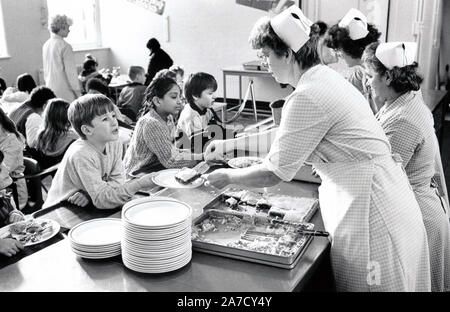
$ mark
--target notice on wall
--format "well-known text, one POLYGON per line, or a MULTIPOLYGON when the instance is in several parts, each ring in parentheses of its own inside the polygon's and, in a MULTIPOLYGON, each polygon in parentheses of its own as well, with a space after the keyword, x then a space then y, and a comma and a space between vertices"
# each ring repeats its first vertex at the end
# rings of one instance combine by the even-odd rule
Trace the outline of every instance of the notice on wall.
POLYGON ((247 6, 266 11, 276 13, 276 14, 282 11, 286 8, 291 6, 296 3, 296 1, 288 0, 236 0, 236 3, 239 4, 247 6))
POLYGON ((165 4, 166 0, 127 0, 127 1, 151 11, 157 14, 162 15, 164 12, 165 4))

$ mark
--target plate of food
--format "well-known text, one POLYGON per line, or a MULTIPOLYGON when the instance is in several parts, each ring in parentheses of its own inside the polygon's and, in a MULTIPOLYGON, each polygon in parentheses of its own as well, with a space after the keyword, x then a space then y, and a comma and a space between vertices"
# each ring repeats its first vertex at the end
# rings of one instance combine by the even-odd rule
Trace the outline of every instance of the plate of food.
POLYGON ((231 159, 228 161, 228 165, 232 168, 239 169, 246 168, 254 165, 258 165, 263 163, 263 159, 259 157, 253 157, 250 156, 246 157, 239 157, 231 159))
POLYGON ((17 222, 6 226, 0 230, 0 237, 3 238, 10 237, 15 239, 21 242, 25 247, 38 244, 47 240, 51 238, 57 234, 60 229, 60 225, 56 221, 49 219, 31 219, 23 221, 17 222))
POLYGON ((196 170, 189 168, 183 168, 181 169, 168 169, 162 170, 154 174, 152 181, 156 184, 162 187, 171 188, 197 188, 203 184, 204 180, 196 170))

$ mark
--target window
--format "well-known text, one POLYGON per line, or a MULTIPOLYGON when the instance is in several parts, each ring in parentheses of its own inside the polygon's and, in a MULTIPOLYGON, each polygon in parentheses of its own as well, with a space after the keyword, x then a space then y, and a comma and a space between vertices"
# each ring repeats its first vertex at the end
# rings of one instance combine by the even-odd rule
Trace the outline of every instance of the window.
POLYGON ((8 57, 8 53, 6 44, 6 40, 4 28, 3 12, 1 0, 0 2, 0 57, 8 57))
POLYGON ((71 18, 73 21, 67 41, 72 45, 74 49, 81 49, 96 48, 101 46, 101 42, 99 12, 99 0, 79 0, 75 1, 71 0, 47 0, 48 11, 49 17, 59 14, 64 14, 71 18))

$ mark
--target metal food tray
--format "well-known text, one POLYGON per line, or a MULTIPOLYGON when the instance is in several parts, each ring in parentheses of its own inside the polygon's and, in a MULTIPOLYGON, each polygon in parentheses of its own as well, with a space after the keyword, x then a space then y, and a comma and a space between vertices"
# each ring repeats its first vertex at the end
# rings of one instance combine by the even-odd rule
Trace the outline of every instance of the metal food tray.
MULTIPOLYGON (((225 200, 230 197, 225 194, 231 191, 238 191, 242 189, 240 189, 231 187, 226 189, 220 194, 216 197, 203 208, 203 212, 204 211, 211 209, 221 210, 226 211, 234 211, 226 205, 225 200)), ((313 217, 317 211, 319 206, 319 201, 316 199, 309 209, 304 218, 303 222, 309 222, 313 217)), ((196 223, 197 219, 202 217, 202 214, 195 219, 194 218, 193 223, 196 223)), ((268 216, 263 212, 259 211, 258 213, 268 216)), ((262 194, 256 191, 251 192, 262 194)), ((292 197, 287 195, 283 195, 287 197, 292 197)), ((255 208, 255 213, 257 213, 255 208)))
MULTIPOLYGON (((194 238, 192 240, 193 249, 197 251, 226 257, 273 266, 285 269, 291 269, 295 267, 303 254, 311 242, 313 238, 312 236, 298 235, 297 240, 299 243, 302 239, 303 242, 295 253, 290 256, 282 256, 256 251, 249 250, 241 248, 226 246, 230 242, 235 242, 239 240, 246 229, 239 231, 224 232, 219 229, 217 232, 202 232, 205 238, 209 240, 208 242, 198 240, 194 238)), ((271 220, 264 216, 258 215, 250 216, 249 214, 233 211, 223 211, 212 209, 205 211, 200 217, 195 220, 194 225, 195 226, 201 223, 206 219, 213 217, 235 216, 242 219, 245 218, 256 220, 262 224, 266 221, 268 225, 271 220)), ((312 229, 314 225, 308 224, 309 228, 312 229)), ((301 226, 293 223, 292 226, 301 226)), ((249 222, 249 227, 252 225, 249 222)))

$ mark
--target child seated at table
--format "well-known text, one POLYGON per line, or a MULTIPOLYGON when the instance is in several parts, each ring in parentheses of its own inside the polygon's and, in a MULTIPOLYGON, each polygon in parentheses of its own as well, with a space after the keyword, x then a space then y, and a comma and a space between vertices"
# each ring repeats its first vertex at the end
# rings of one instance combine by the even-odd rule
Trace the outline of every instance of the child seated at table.
POLYGON ((107 85, 111 82, 112 76, 112 74, 104 75, 98 71, 98 63, 96 59, 90 54, 87 54, 85 59, 83 63, 83 69, 81 73, 79 74, 78 78, 81 84, 82 94, 86 94, 87 92, 86 86, 87 82, 88 81, 92 78, 96 78, 101 80, 107 85))
POLYGON ((175 126, 173 119, 174 115, 178 114, 181 107, 181 90, 175 80, 167 77, 155 77, 146 90, 146 102, 142 110, 134 131, 131 141, 124 158, 126 172, 129 176, 133 176, 140 171, 150 172, 168 168, 173 168, 192 167, 201 159, 203 155, 193 154, 187 150, 178 149, 174 144, 175 126))
POLYGON ((38 138, 34 147, 36 151, 37 160, 41 169, 46 169, 60 162, 63 157, 65 152, 72 142, 79 138, 78 134, 72 129, 69 121, 67 112, 70 104, 64 100, 57 98, 49 101, 44 111, 43 116, 44 122, 38 133, 38 138))
POLYGON ((117 104, 122 114, 130 118, 133 122, 137 122, 137 116, 142 106, 145 94, 146 86, 144 85, 146 77, 144 68, 140 66, 132 66, 129 68, 128 75, 132 83, 121 90, 117 104))
MULTIPOLYGON (((73 196, 79 193, 84 194, 93 205, 100 209, 111 209, 120 206, 129 201, 136 192, 153 186, 150 175, 146 175, 134 180, 125 182, 125 178, 122 160, 122 145, 119 141, 119 128, 114 109, 114 105, 110 99, 100 94, 88 94, 79 98, 70 104, 68 115, 70 123, 81 138, 71 144, 64 156, 54 178, 46 200, 43 206, 44 208, 56 205, 66 200, 74 202, 73 196)), ((82 201, 81 206, 86 206, 88 202, 82 201)))
POLYGON ((215 97, 215 93, 217 89, 217 83, 215 78, 209 73, 200 72, 190 75, 185 85, 185 95, 187 102, 180 115, 178 121, 178 130, 186 135, 191 141, 191 150, 196 151, 200 150, 195 145, 197 145, 197 139, 193 137, 202 136, 201 144, 204 145, 211 136, 217 139, 225 139, 225 135, 229 138, 234 138, 234 128, 220 125, 218 118, 212 107, 215 97))
MULTIPOLYGON (((18 210, 14 207, 11 196, 10 191, 6 188, 12 184, 12 180, 8 169, 3 162, 4 156, 3 152, 0 150, 0 228, 10 223, 18 222, 24 220, 24 215, 18 210)), ((23 245, 18 241, 14 239, 6 238, 4 239, 0 238, 0 254, 10 257, 14 255, 22 249, 23 249, 23 245)))

